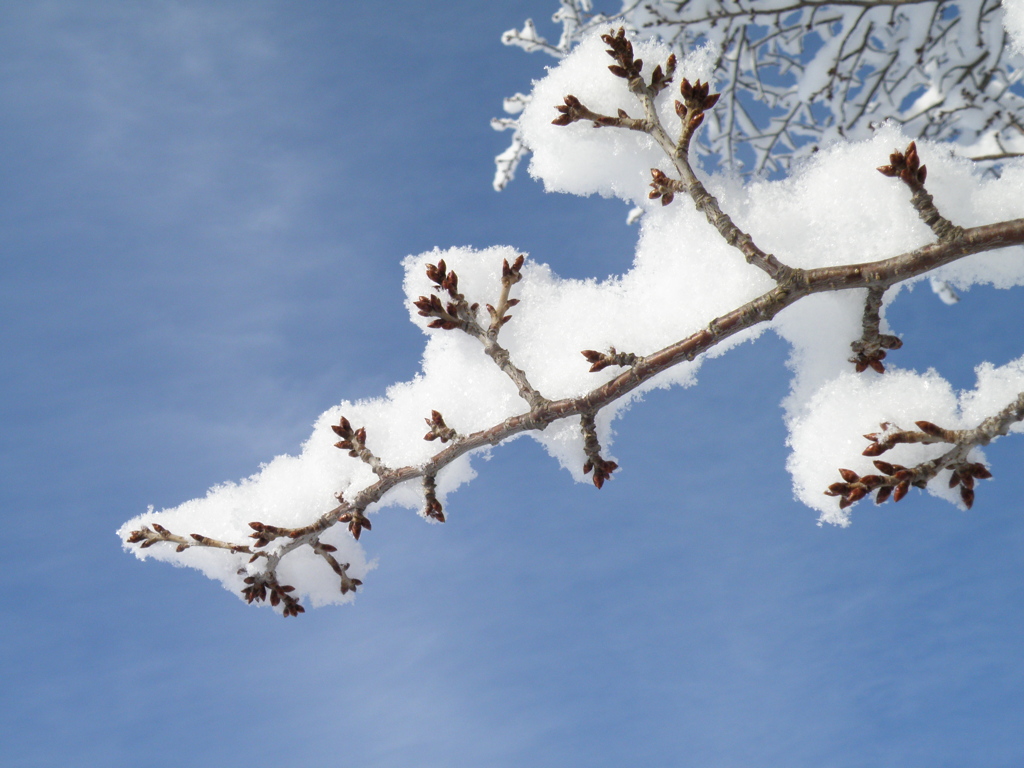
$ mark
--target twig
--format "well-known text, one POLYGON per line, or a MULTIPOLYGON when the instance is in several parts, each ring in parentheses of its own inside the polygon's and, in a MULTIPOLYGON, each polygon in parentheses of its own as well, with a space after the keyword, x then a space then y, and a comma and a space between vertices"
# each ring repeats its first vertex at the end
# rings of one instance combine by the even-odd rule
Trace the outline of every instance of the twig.
POLYGON ((863 336, 850 344, 855 354, 849 361, 855 364, 857 373, 862 372, 869 367, 880 374, 885 370, 881 361, 886 357, 886 350, 894 350, 902 347, 902 342, 898 337, 880 333, 880 313, 885 287, 873 286, 868 289, 862 321, 863 336))
POLYGON ((940 241, 951 241, 963 236, 964 230, 941 215, 934 204, 932 196, 925 190, 924 184, 927 173, 926 166, 920 164, 915 142, 911 141, 904 153, 895 150, 890 156, 890 164, 877 168, 882 174, 891 177, 897 177, 912 190, 911 203, 923 221, 929 226, 940 241))
POLYGON ((453 271, 448 270, 444 260, 427 265, 427 276, 434 283, 436 288, 448 294, 449 299, 445 304, 437 294, 421 296, 414 302, 421 316, 438 318, 428 323, 428 327, 447 330, 458 329, 479 340, 483 346, 485 352, 514 383, 521 397, 534 408, 542 407, 549 402, 528 380, 526 373, 512 363, 508 351, 496 341, 500 330, 512 317, 505 312, 519 303, 519 299, 508 299, 510 288, 521 279, 521 269, 526 258, 521 254, 512 265, 503 259, 502 288, 497 307, 486 305, 492 320, 485 330, 476 319, 479 303, 469 304, 463 294, 458 291, 458 275, 453 271))
POLYGON ((629 90, 639 99, 644 111, 644 119, 632 118, 621 108, 615 117, 593 112, 573 95, 564 96, 564 104, 555 108, 561 113, 552 122, 563 127, 579 120, 590 120, 597 127, 617 127, 646 133, 656 141, 671 161, 680 178, 672 180, 658 169, 652 169, 652 199, 661 198, 664 205, 671 203, 677 190, 686 192, 728 244, 740 250, 747 262, 761 269, 777 282, 785 280, 793 270, 758 247, 750 235, 737 227, 728 215, 723 212, 717 200, 697 178, 689 162, 688 156, 691 139, 703 121, 705 113, 717 103, 720 94, 709 94, 709 84, 698 81, 692 85, 685 77, 680 84, 681 101, 675 100, 675 109, 682 121, 679 137, 671 138, 660 121, 654 99, 670 82, 676 66, 674 55, 669 57, 664 72, 660 65, 653 71, 649 84, 641 76, 642 60, 634 59, 631 43, 626 39, 624 29, 620 28, 617 33, 603 35, 602 40, 610 46, 608 53, 617 63, 608 67, 615 75, 626 79, 629 90))
POLYGON ((595 413, 586 412, 581 415, 581 429, 584 439, 584 452, 587 458, 583 468, 584 475, 589 474, 593 471, 592 481, 598 489, 602 488, 605 481, 611 477, 613 471, 619 467, 615 461, 605 460, 600 453, 601 448, 596 434, 595 413))
POLYGON ((919 431, 892 429, 891 425, 882 423, 882 432, 864 435, 870 442, 862 454, 871 457, 882 455, 899 444, 948 444, 954 446, 935 458, 921 463, 911 468, 879 460, 872 462, 881 474, 861 476, 849 469, 839 469, 843 482, 832 484, 825 494, 840 497, 840 510, 876 491, 875 503, 880 505, 890 498, 897 502, 904 498, 910 487, 924 488, 944 469, 951 471, 949 488, 960 486, 960 498, 968 509, 973 505, 975 480, 992 478, 991 472, 982 464, 966 460, 973 447, 987 445, 998 437, 1006 435, 1013 423, 1024 420, 1024 392, 997 414, 985 420, 976 428, 964 430, 951 430, 942 428, 928 421, 916 421, 919 431))

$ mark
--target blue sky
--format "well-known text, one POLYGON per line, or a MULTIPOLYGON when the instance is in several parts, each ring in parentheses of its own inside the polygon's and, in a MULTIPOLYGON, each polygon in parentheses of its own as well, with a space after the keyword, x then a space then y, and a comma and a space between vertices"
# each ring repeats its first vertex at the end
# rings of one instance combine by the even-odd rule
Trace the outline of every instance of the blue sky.
MULTIPOLYGON (((524 175, 502 194, 491 191, 492 159, 508 139, 487 127, 504 97, 524 88, 551 60, 500 46, 499 33, 532 16, 552 35, 550 0, 444 3, 36 2, 0 8, 0 367, 4 600, 0 625, 0 749, 10 766, 350 765, 370 768, 492 766, 1018 766, 1024 763, 1024 528, 1020 445, 1008 439, 987 450, 996 480, 983 483, 969 514, 915 492, 898 506, 858 507, 849 530, 815 526, 816 514, 791 499, 779 402, 788 389, 784 344, 769 336, 705 365, 697 388, 655 393, 620 420, 614 454, 623 468, 602 491, 576 484, 528 439, 502 447, 448 503, 449 524, 435 527, 400 509, 379 516, 364 543, 378 562, 354 606, 311 611, 294 621, 249 607, 196 573, 124 555, 113 530, 149 505, 174 506, 300 445, 316 416, 342 398, 372 396, 416 372, 423 341, 402 307, 400 259, 436 246, 512 244, 567 276, 605 276, 628 268, 635 236, 620 202, 546 195, 524 175)), ((900 365, 937 369, 959 386, 971 386, 976 362, 1004 363, 1020 355, 1018 294, 976 288, 951 308, 921 289, 901 298, 889 318, 905 342, 900 365)))

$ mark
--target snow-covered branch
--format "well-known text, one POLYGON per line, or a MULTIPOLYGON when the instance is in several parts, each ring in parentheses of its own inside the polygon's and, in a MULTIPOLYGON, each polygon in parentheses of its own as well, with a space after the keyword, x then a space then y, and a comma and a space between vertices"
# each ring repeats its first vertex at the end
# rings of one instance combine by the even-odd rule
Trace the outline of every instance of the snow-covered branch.
POLYGON ((426 253, 407 262, 410 313, 429 336, 422 378, 390 389, 386 400, 345 404, 324 414, 300 458, 283 457, 240 486, 220 486, 204 499, 127 522, 119 534, 136 552, 193 565, 217 576, 249 602, 268 600, 287 616, 301 614, 303 594, 316 603, 337 602, 360 587, 368 566, 356 540, 372 528, 369 514, 387 503, 415 507, 428 521, 445 522, 444 495, 472 476, 468 457, 525 433, 534 434, 580 479, 588 476, 599 489, 619 467, 607 453, 611 420, 623 406, 654 386, 692 382, 701 361, 770 326, 802 350, 789 415, 794 454, 791 466, 799 496, 822 511, 822 520, 846 524, 850 505, 870 494, 900 500, 911 486, 924 487, 947 469, 964 505, 973 503, 974 480, 988 476, 976 448, 1016 429, 1024 415, 1024 362, 986 372, 974 402, 951 406, 914 395, 915 373, 885 370, 881 358, 902 343, 884 327, 884 307, 904 285, 936 272, 963 284, 1004 270, 1007 285, 1024 281, 1024 233, 1024 167, 984 186, 971 170, 936 151, 937 172, 928 174, 915 143, 895 153, 877 141, 834 151, 796 187, 781 182, 744 189, 721 179, 700 180, 689 162, 691 139, 721 103, 704 82, 684 76, 694 62, 680 61, 665 47, 647 46, 638 56, 623 29, 592 38, 536 88, 523 125, 548 185, 580 191, 604 188, 649 206, 635 271, 604 286, 555 280, 547 269, 509 251, 426 253), (889 449, 949 446, 938 456, 911 455, 906 464, 875 463, 878 475, 847 468, 847 418, 895 423, 914 408, 920 433, 883 428, 864 454, 873 457, 889 449), (937 180, 936 194, 967 223, 984 215, 990 223, 954 225, 940 214, 925 179, 937 180), (936 427, 996 408, 967 428, 936 427), (484 325, 478 296, 496 295, 484 325), (828 295, 841 310, 833 320, 819 299, 828 295), (749 232, 756 232, 784 261, 756 245, 749 232), (828 182, 834 199, 822 194, 815 172, 828 182), (1002 261, 978 261, 998 249, 1007 255, 1002 261), (840 497, 830 508, 820 505, 824 494, 840 497), (671 203, 684 192, 694 206, 671 203), (186 534, 200 520, 207 532, 186 534), (884 150, 890 164, 875 168, 884 150))
POLYGON ((944 444, 953 446, 939 456, 910 468, 874 459, 873 464, 880 474, 872 474, 861 477, 851 469, 839 469, 843 482, 833 483, 825 493, 830 496, 840 496, 840 508, 844 509, 874 491, 876 504, 881 504, 891 498, 898 503, 912 487, 924 488, 943 470, 950 471, 948 488, 959 488, 962 503, 968 508, 972 507, 975 496, 974 487, 976 479, 990 479, 993 475, 981 462, 968 462, 967 457, 974 447, 987 445, 993 440, 1008 433, 1012 425, 1024 420, 1024 391, 999 412, 986 419, 975 428, 959 430, 944 429, 930 422, 922 420, 915 422, 920 431, 901 430, 888 423, 879 424, 882 431, 863 435, 869 442, 862 455, 873 457, 881 455, 899 444, 944 444))

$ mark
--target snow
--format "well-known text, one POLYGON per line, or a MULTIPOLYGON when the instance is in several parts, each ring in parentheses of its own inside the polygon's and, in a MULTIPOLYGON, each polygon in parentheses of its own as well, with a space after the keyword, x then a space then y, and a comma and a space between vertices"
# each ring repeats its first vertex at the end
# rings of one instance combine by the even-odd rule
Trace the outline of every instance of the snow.
MULTIPOLYGON (((750 12, 723 16, 723 4, 709 0, 649 0, 624 0, 615 22, 597 17, 579 24, 579 14, 555 14, 564 25, 560 44, 542 49, 560 58, 591 33, 622 25, 631 33, 635 42, 660 37, 670 38, 679 57, 706 43, 715 54, 723 97, 719 111, 707 121, 694 149, 712 160, 753 173, 789 171, 793 163, 835 139, 866 139, 887 116, 901 121, 909 133, 951 143, 964 157, 993 156, 1021 152, 1024 140, 1009 116, 1020 113, 1022 102, 1019 84, 1024 62, 1024 47, 1005 44, 1004 22, 1011 39, 1023 39, 1020 0, 1004 4, 1007 13, 980 2, 950 4, 934 0, 898 4, 806 4, 800 9, 787 0, 760 0, 745 7, 750 12), (772 108, 748 110, 752 100, 772 108)), ((505 42, 536 51, 535 43, 506 37, 505 42)), ((564 10, 574 3, 560 0, 564 10)))
MULTIPOLYGON (((647 199, 650 168, 672 169, 659 148, 645 134, 578 123, 564 128, 550 125, 563 96, 573 93, 592 109, 613 114, 618 107, 641 116, 640 106, 623 81, 609 73, 605 46, 594 34, 536 83, 521 117, 521 131, 533 154, 529 171, 551 191, 615 196, 643 209, 634 264, 627 273, 602 280, 563 279, 537 255, 529 257, 512 295, 521 300, 498 339, 537 389, 550 400, 581 395, 617 375, 618 367, 591 374, 580 350, 609 348, 646 355, 700 330, 715 318, 770 290, 774 283, 728 244, 682 194, 670 207, 647 199)), ((226 541, 246 542, 251 520, 282 526, 306 525, 335 506, 338 491, 349 497, 377 480, 369 466, 337 449, 331 427, 343 416, 367 432, 367 446, 389 467, 423 464, 441 447, 424 439, 424 418, 437 409, 453 429, 467 435, 529 410, 511 381, 482 350, 480 341, 458 331, 431 329, 412 302, 434 291, 424 268, 441 260, 459 275, 459 290, 482 307, 498 300, 503 259, 512 262, 520 253, 513 247, 439 249, 406 258, 404 287, 410 318, 427 336, 420 375, 392 386, 382 397, 340 404, 321 415, 299 456, 280 456, 241 482, 216 486, 204 497, 159 512, 151 510, 122 526, 119 536, 156 522, 181 535, 197 532, 226 541)), ((869 471, 862 435, 886 421, 905 426, 923 418, 950 428, 972 427, 1024 391, 1024 358, 999 368, 979 365, 977 389, 959 394, 935 371, 902 370, 888 360, 886 374, 852 372, 849 343, 860 336, 864 290, 809 296, 778 315, 769 327, 791 345, 792 391, 784 403, 794 494, 828 523, 849 525, 852 508, 843 511, 822 491, 838 479, 838 467, 869 471)), ((826 146, 785 180, 748 183, 724 175, 705 180, 726 211, 763 248, 795 268, 840 265, 892 257, 934 240, 911 206, 906 188, 875 170, 910 141, 895 125, 885 125, 870 140, 826 146)), ((928 167, 928 187, 940 209, 964 227, 1024 216, 1024 164, 1010 165, 999 179, 983 178, 969 162, 952 158, 943 146, 918 141, 919 152, 928 167)), ((1024 249, 1018 247, 965 258, 923 277, 960 290, 983 282, 1004 289, 1024 282, 1024 249)), ((126 544, 132 553, 194 567, 237 593, 247 572, 246 556, 196 547, 177 554, 169 544, 143 548, 126 544)), ((336 575, 304 547, 281 560, 281 583, 295 583, 300 598, 315 605, 344 602, 336 575)), ((611 458, 613 418, 651 388, 696 384, 703 357, 668 370, 600 413, 597 422, 604 458, 611 458)), ((584 456, 578 420, 566 420, 531 436, 580 481, 584 456)), ((373 566, 359 544, 338 525, 323 536, 357 579, 373 566)), ((439 499, 473 478, 472 455, 463 456, 439 474, 439 499)), ((396 505, 420 510, 424 502, 418 482, 395 488, 368 512, 396 505)), ((703 48, 681 62, 677 76, 708 79, 712 54, 703 48)), ((936 446, 904 445, 894 448, 892 461, 909 465, 939 454, 936 446)), ((647 41, 635 47, 648 72, 668 55, 667 47, 647 41)), ((769 329, 767 324, 732 336, 709 352, 715 357, 769 329)), ((659 97, 659 112, 670 133, 678 129, 671 88, 659 97)), ((955 493, 933 490, 955 502, 955 493)))
POLYGON ((1024 0, 1003 0, 1002 4, 1004 13, 1004 26, 1010 39, 1010 43, 1017 54, 1024 55, 1024 0))

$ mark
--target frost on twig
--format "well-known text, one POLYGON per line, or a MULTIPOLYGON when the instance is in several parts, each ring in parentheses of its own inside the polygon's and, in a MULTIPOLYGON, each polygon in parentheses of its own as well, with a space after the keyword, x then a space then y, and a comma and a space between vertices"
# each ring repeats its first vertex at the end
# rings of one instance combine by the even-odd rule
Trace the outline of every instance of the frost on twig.
POLYGON ((492 184, 495 191, 502 191, 514 178, 519 165, 528 153, 516 120, 507 118, 494 118, 491 122, 492 128, 497 131, 513 130, 513 134, 508 147, 501 153, 495 157, 496 169, 492 184))
MULTIPOLYGON (((717 74, 723 102, 701 138, 699 152, 732 169, 754 174, 789 172, 796 160, 808 157, 834 140, 864 140, 888 119, 898 122, 908 136, 949 143, 957 152, 997 172, 1007 160, 1024 155, 1024 90, 1020 84, 1021 57, 1006 41, 1001 3, 989 0, 955 3, 939 0, 865 2, 861 0, 814 1, 762 0, 721 3, 717 0, 648 0, 624 3, 617 20, 637 42, 657 37, 670 45, 677 56, 704 47, 717 74), (752 100, 764 107, 750 110, 752 100)), ((531 46, 531 38, 507 33, 502 42, 563 57, 595 28, 594 20, 567 26, 558 46, 531 46)))
MULTIPOLYGON (((501 42, 506 45, 518 47, 527 52, 544 52, 556 58, 564 58, 583 34, 606 23, 606 16, 592 13, 592 4, 590 0, 559 0, 559 7, 553 16, 553 21, 562 25, 560 38, 557 44, 553 44, 539 34, 532 19, 527 19, 522 29, 512 29, 502 33, 501 42)), ((529 152, 515 118, 494 118, 491 122, 492 128, 499 131, 512 130, 513 134, 508 147, 495 157, 496 172, 491 186, 497 191, 502 191, 513 179, 520 163, 529 152)), ((526 95, 519 93, 504 100, 504 111, 510 115, 519 114, 531 98, 526 95)))

